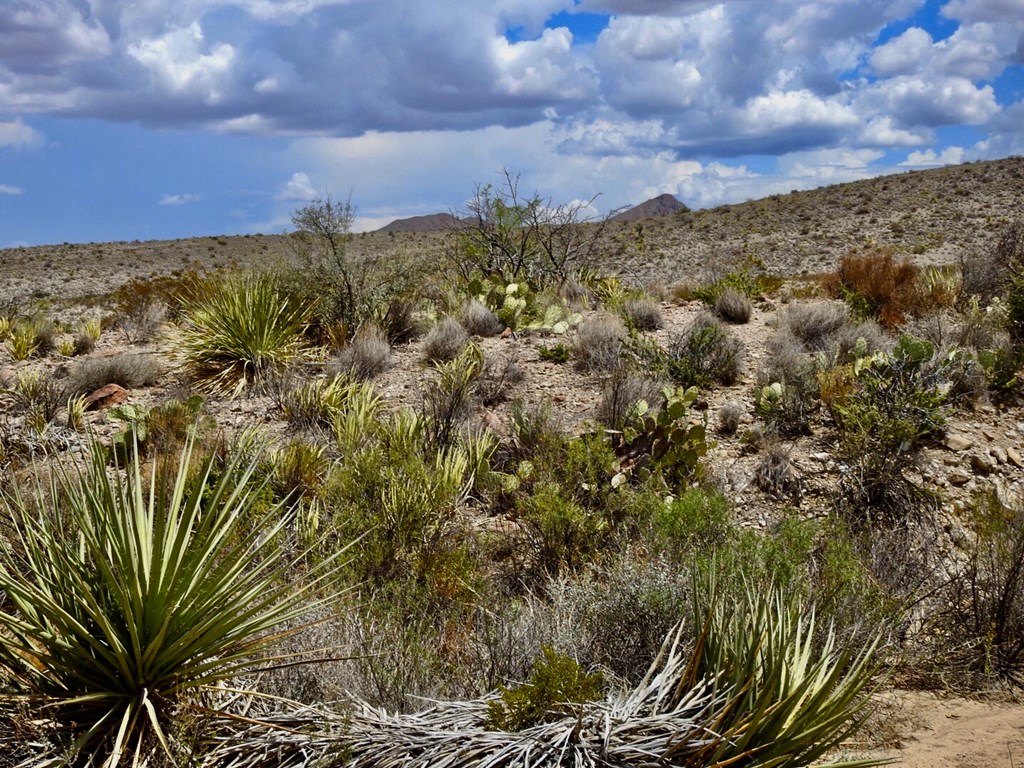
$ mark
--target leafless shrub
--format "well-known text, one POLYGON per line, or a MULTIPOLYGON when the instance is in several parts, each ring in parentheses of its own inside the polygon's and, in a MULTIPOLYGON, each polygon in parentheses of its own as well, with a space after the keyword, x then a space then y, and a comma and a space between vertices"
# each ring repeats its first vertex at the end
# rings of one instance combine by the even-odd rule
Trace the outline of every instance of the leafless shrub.
POLYGON ((453 360, 466 346, 470 340, 469 335, 459 322, 450 317, 446 317, 429 331, 423 343, 422 355, 426 361, 435 363, 453 360))
POLYGON ((96 341, 91 333, 85 331, 81 331, 75 334, 73 341, 72 352, 73 356, 79 356, 89 354, 95 349, 96 341))
POLYGON ((66 389, 69 395, 87 394, 108 384, 117 384, 128 389, 155 384, 160 374, 160 370, 153 356, 148 354, 126 353, 110 357, 83 360, 74 367, 69 374, 66 389))
POLYGON ((482 404, 488 407, 498 404, 507 400, 511 394, 511 390, 525 379, 526 373, 513 354, 496 358, 486 358, 483 368, 476 381, 476 392, 482 404))
POLYGON ((618 365, 627 335, 626 328, 617 316, 606 313, 601 313, 585 321, 578 327, 573 345, 573 353, 576 360, 576 366, 579 370, 588 372, 599 371, 611 371, 618 365))
POLYGON ((628 300, 623 307, 623 315, 632 326, 641 331, 655 331, 661 329, 664 325, 664 318, 659 305, 650 298, 628 300))
POLYGON ((645 402, 650 406, 659 402, 659 383, 643 375, 624 367, 619 367, 605 381, 602 387, 602 394, 596 410, 596 420, 613 430, 620 430, 628 424, 634 414, 638 403, 645 402))
POLYGON ((416 300, 410 296, 395 296, 389 302, 380 323, 388 341, 392 344, 404 344, 421 336, 423 332, 420 321, 416 315, 416 300))
POLYGON ((331 375, 346 374, 360 380, 369 380, 384 372, 389 367, 391 360, 391 350, 385 334, 381 328, 373 324, 366 324, 358 331, 350 344, 343 348, 328 367, 328 371, 331 375))
POLYGON ((732 287, 726 287, 715 302, 714 310, 717 315, 728 322, 742 324, 749 322, 752 312, 752 305, 749 298, 732 287))
POLYGON ((167 305, 159 301, 141 302, 134 306, 130 312, 120 315, 115 326, 124 333, 125 337, 130 344, 142 344, 151 340, 167 316, 168 310, 167 305))
POLYGON ((465 330, 472 335, 484 337, 492 337, 502 332, 504 326, 494 313, 477 299, 472 299, 463 306, 459 321, 465 330))

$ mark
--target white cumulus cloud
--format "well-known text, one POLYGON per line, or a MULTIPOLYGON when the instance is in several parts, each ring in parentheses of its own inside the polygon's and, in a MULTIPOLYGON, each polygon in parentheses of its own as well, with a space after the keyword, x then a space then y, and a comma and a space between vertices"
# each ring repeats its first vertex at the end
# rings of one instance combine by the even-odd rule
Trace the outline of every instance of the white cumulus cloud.
POLYGON ((181 194, 172 194, 164 195, 159 201, 158 205, 171 206, 184 205, 201 201, 203 197, 194 193, 185 193, 181 194))

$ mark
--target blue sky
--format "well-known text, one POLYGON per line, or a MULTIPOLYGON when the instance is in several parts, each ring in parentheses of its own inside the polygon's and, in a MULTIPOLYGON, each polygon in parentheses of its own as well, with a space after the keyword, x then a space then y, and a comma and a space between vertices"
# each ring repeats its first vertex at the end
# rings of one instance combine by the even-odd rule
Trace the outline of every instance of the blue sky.
POLYGON ((358 210, 357 229, 373 229, 395 218, 460 208, 477 182, 495 181, 504 167, 522 174, 522 185, 560 202, 596 198, 593 215, 669 191, 696 208, 910 169, 1024 153, 1024 0, 727 0, 314 0, 0 0, 0 245, 148 239, 285 230, 291 211, 317 195, 351 196, 358 210))

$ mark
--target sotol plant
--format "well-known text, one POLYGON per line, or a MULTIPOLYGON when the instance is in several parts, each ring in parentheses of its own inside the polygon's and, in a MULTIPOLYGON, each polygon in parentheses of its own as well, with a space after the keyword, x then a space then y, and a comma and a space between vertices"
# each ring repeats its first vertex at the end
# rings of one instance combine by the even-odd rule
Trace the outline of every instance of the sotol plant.
POLYGON ((195 699, 201 690, 261 665, 278 628, 322 604, 312 593, 330 572, 330 564, 315 569, 301 585, 283 577, 292 567, 276 543, 289 518, 276 508, 253 520, 252 501, 260 486, 253 481, 254 463, 233 462, 214 479, 214 458, 196 468, 190 444, 185 446, 176 469, 166 465, 146 484, 137 461, 129 465, 126 478, 108 473, 103 452, 97 449, 92 465, 79 475, 58 473, 50 486, 7 497, 1 504, 9 526, 0 541, 0 590, 7 596, 0 614, 0 678, 8 694, 0 704, 0 717, 15 717, 18 705, 46 712, 52 738, 80 760, 113 768, 133 754, 138 760, 158 743, 171 752, 174 709, 195 699))

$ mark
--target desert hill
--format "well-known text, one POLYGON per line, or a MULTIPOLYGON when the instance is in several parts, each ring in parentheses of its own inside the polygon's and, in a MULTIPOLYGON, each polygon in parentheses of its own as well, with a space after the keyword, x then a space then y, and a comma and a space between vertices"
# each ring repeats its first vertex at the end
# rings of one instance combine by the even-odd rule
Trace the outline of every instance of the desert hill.
POLYGON ((668 193, 659 195, 629 209, 610 217, 610 221, 625 222, 661 217, 680 212, 689 212, 689 208, 675 197, 668 193))
POLYGON ((450 213, 438 213, 426 215, 409 217, 395 220, 375 231, 377 232, 421 232, 446 231, 463 226, 462 222, 450 213))

